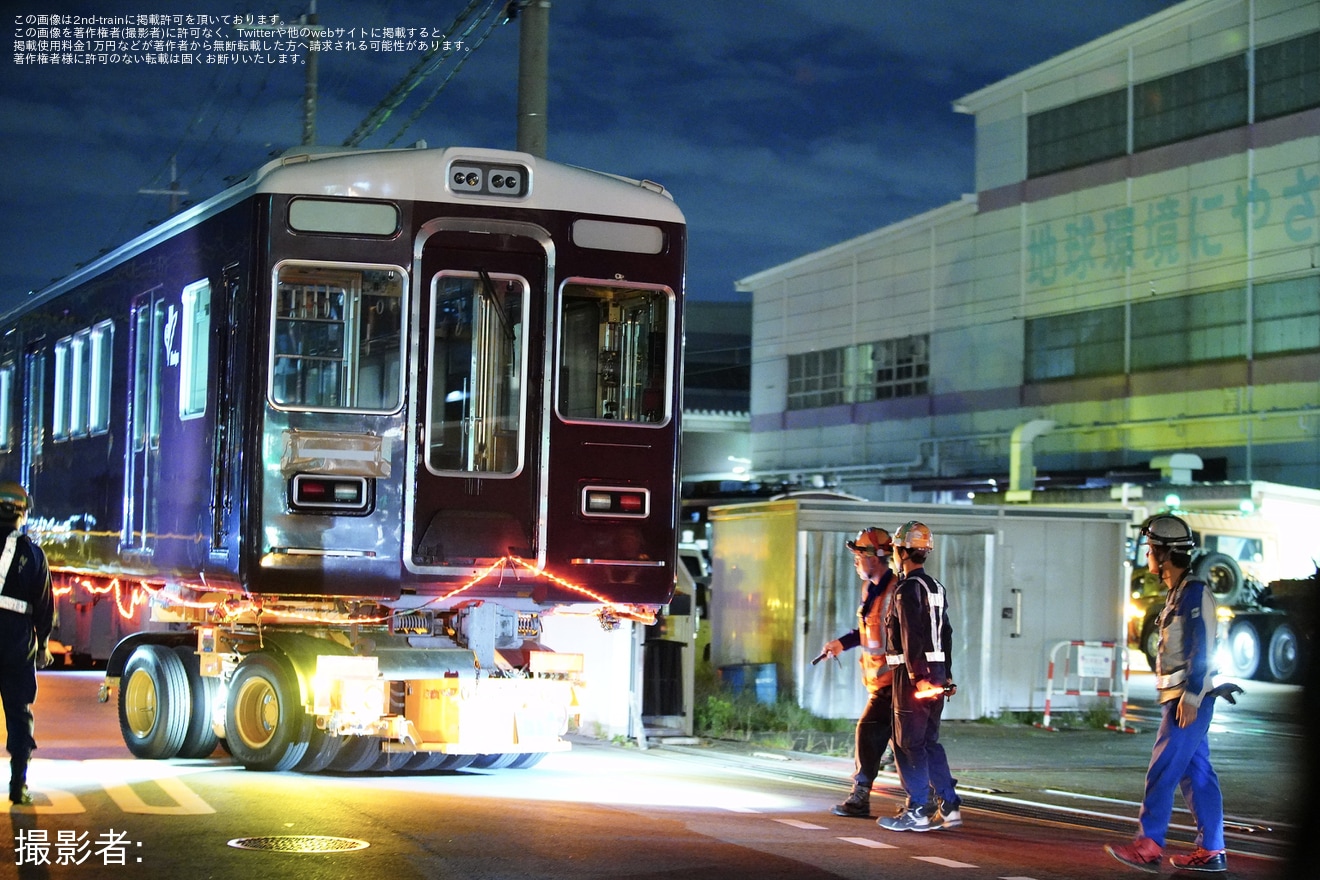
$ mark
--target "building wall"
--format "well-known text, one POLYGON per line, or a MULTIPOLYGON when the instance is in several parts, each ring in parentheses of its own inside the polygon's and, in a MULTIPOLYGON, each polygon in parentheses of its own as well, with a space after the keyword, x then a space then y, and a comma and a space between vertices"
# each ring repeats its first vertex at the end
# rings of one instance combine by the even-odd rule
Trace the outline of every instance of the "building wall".
POLYGON ((1320 319, 1307 304, 1320 293, 1320 106, 1028 178, 1027 147, 1031 115, 1118 90, 1141 97, 1140 84, 1240 55, 1254 48, 1320 31, 1318 0, 1192 0, 965 98, 959 108, 976 115, 978 194, 743 280, 738 286, 753 293, 752 460, 757 473, 821 473, 842 489, 875 498, 891 478, 974 476, 1006 471, 1011 430, 1028 419, 1052 419, 1057 427, 1036 441, 1036 465, 1065 471, 1140 466, 1156 454, 1185 450, 1224 462, 1226 476, 1320 487, 1320 341, 1320 319), (804 407, 789 396, 804 354, 914 335, 928 338, 929 381, 924 393, 876 401, 853 389, 826 405, 804 407), (1073 335, 1077 344, 1059 347, 1045 340, 1073 335), (1275 304, 1292 312, 1275 321, 1267 312, 1275 304))

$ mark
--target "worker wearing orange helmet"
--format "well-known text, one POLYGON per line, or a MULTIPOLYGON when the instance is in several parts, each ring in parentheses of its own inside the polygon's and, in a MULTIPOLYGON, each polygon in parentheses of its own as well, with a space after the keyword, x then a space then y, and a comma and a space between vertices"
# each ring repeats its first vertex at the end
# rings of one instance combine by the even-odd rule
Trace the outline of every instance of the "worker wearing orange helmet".
POLYGON ((945 586, 924 570, 924 564, 934 545, 931 532, 925 524, 909 520, 894 533, 893 544, 901 575, 886 625, 887 659, 893 671, 894 747, 899 777, 908 798, 896 817, 879 818, 877 824, 888 830, 921 832, 961 826, 960 804, 944 749, 938 739, 944 699, 954 691, 951 661, 952 634, 945 586))
POLYGON ((54 605, 49 570, 42 550, 21 532, 30 508, 30 498, 23 486, 13 482, 0 482, 0 652, 0 694, 6 719, 7 735, 6 747, 11 759, 10 801, 18 806, 32 803, 26 784, 26 774, 32 751, 36 746, 31 705, 35 700, 37 689, 35 669, 49 667, 53 658, 47 646, 54 619, 54 605))
POLYGON ((832 808, 832 812, 841 816, 869 818, 871 788, 883 762, 883 756, 892 736, 892 674, 885 657, 883 623, 893 598, 896 579, 889 566, 892 549, 891 536, 885 529, 871 527, 861 530, 853 541, 846 541, 845 546, 852 552, 855 569, 862 582, 862 601, 858 609, 858 627, 825 645, 820 656, 836 657, 845 650, 861 646, 860 664, 869 697, 855 730, 855 767, 852 792, 846 800, 832 808))

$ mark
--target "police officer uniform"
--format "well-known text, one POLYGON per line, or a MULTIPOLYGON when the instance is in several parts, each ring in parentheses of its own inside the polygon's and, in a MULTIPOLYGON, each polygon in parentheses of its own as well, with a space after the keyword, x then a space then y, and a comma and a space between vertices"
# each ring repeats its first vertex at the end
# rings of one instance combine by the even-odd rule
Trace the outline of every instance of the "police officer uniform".
POLYGON ((33 737, 34 719, 31 708, 37 694, 36 667, 38 663, 44 667, 49 661, 48 643, 54 620, 54 605, 50 574, 43 551, 19 530, 28 510, 28 497, 22 487, 12 483, 1 483, 0 488, 0 585, 0 694, 6 719, 7 736, 6 747, 11 759, 10 801, 17 804, 32 803, 26 791, 26 774, 31 752, 37 747, 33 737))

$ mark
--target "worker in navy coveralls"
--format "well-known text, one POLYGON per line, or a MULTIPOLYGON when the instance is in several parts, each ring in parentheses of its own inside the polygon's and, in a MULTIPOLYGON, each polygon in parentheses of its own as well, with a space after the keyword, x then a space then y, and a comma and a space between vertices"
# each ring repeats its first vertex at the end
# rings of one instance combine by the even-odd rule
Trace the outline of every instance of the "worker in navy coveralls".
POLYGON ((894 747, 899 777, 908 798, 897 816, 878 819, 877 824, 890 831, 924 831, 961 826, 960 800, 938 732, 945 698, 954 692, 951 658, 952 634, 945 587, 923 569, 926 558, 933 549, 933 538, 927 525, 912 520, 893 533, 893 544, 902 575, 886 625, 888 663, 893 667, 894 747))
POLYGON ((45 668, 53 662, 48 643, 54 620, 54 606, 50 574, 43 551, 21 532, 30 506, 29 496, 20 484, 4 481, 0 486, 0 569, 3 584, 0 588, 0 694, 6 719, 7 737, 6 747, 11 759, 10 802, 19 805, 32 804, 26 785, 27 768, 36 743, 33 737, 34 719, 31 708, 37 693, 36 668, 45 668))
POLYGON ((1164 513, 1151 518, 1141 529, 1147 543, 1148 567, 1170 590, 1158 620, 1159 640, 1156 661, 1156 687, 1163 714, 1145 781, 1145 790, 1139 814, 1139 834, 1131 843, 1105 846, 1108 852, 1126 865, 1158 873, 1171 817, 1175 788, 1180 788, 1198 829, 1195 852, 1171 857, 1169 862, 1179 870, 1226 872, 1222 795, 1217 776, 1210 762, 1208 732, 1212 720, 1215 695, 1222 695, 1226 687, 1214 688, 1211 654, 1214 649, 1217 617, 1214 596, 1202 581, 1191 576, 1188 570, 1195 539, 1185 520, 1164 513))
POLYGON ((892 671, 886 660, 883 625, 893 599, 896 578, 888 565, 892 551, 891 535, 885 530, 873 527, 861 530, 853 541, 846 541, 845 546, 853 553, 855 570, 862 582, 863 598, 858 610, 858 627, 825 645, 821 654, 834 657, 851 648, 861 647, 860 662, 864 682, 869 694, 867 703, 857 723, 855 734, 855 762, 852 792, 845 801, 831 808, 834 815, 869 818, 871 788, 883 763, 883 756, 892 735, 892 671))

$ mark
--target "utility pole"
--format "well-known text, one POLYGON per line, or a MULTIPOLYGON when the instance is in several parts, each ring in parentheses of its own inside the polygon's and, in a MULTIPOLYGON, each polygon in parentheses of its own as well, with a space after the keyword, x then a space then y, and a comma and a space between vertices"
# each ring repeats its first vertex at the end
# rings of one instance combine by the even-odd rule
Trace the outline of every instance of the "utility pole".
POLYGON ((517 149, 540 158, 546 158, 548 125, 547 112, 549 23, 550 0, 525 0, 519 4, 520 24, 520 51, 518 93, 517 149))
POLYGON ((139 189, 139 194, 164 195, 170 196, 170 217, 179 211, 181 204, 181 197, 189 194, 187 190, 182 190, 177 175, 177 167, 176 156, 172 156, 170 162, 170 183, 168 189, 139 189))
MULTIPOLYGON (((319 51, 312 51, 309 45, 306 60, 302 146, 314 145, 316 138, 317 90, 318 82, 318 65, 319 51)), ((309 0, 309 11, 303 18, 304 23, 308 28, 312 39, 318 39, 320 34, 315 0, 309 0)))

